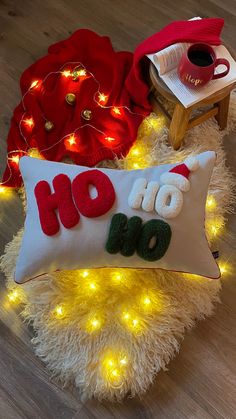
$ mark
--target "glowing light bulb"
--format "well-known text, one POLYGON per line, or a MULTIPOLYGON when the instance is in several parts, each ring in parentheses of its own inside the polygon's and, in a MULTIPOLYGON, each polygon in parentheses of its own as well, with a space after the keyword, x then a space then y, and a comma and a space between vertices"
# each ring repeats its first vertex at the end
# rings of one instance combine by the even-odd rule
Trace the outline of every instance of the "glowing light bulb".
POLYGON ((55 308, 55 316, 58 318, 62 318, 64 315, 64 310, 62 305, 57 305, 55 308))
POLYGON ((135 327, 137 327, 139 323, 140 322, 136 319, 133 319, 132 321, 132 325, 135 327))
POLYGON ((164 126, 163 120, 162 122, 161 118, 151 118, 153 119, 149 119, 148 122, 149 123, 151 128, 156 129, 160 128, 163 124, 164 126))
POLYGON ((91 333, 97 331, 101 328, 102 324, 102 322, 100 318, 96 316, 92 318, 87 322, 87 324, 86 329, 88 333, 91 333))
POLYGON ((34 126, 34 122, 33 118, 28 118, 24 120, 25 125, 30 128, 32 129, 34 126))
POLYGON ((106 103, 108 99, 108 95, 106 95, 103 93, 99 93, 98 98, 98 99, 100 103, 104 104, 106 103))
POLYGON ((118 369, 115 369, 111 371, 111 375, 116 378, 117 377, 120 375, 118 369))
POLYGON ((143 302, 143 303, 145 306, 149 306, 151 303, 151 301, 149 297, 147 296, 148 297, 144 297, 143 302))
POLYGON ((219 262, 218 266, 219 266, 220 271, 221 275, 223 275, 227 273, 228 271, 228 265, 225 263, 219 262))
POLYGON ((115 141, 115 138, 114 137, 106 136, 105 139, 106 141, 111 142, 115 141))
POLYGON ((81 274, 83 278, 85 278, 89 276, 89 272, 86 270, 84 270, 81 274))
POLYGON ((211 210, 215 209, 216 205, 216 201, 214 197, 212 196, 208 196, 206 203, 206 209, 211 210))
POLYGON ((115 283, 120 283, 120 282, 123 278, 123 276, 118 272, 113 272, 112 274, 112 278, 114 282, 115 280, 115 283))
POLYGON ((106 381, 112 386, 116 386, 114 387, 121 386, 124 380, 127 367, 128 363, 127 357, 126 355, 110 351, 109 352, 103 359, 102 363, 102 367, 103 375, 106 381))
POLYGON ((6 187, 5 187, 1 185, 0 186, 0 194, 4 194, 6 191, 6 187))
POLYGON ((132 149, 131 148, 130 155, 135 156, 139 156, 140 154, 140 150, 136 147, 132 149))
POLYGON ((130 313, 126 312, 124 312, 123 315, 123 319, 125 320, 129 320, 130 318, 130 313))
POLYGON ((143 328, 138 317, 137 318, 135 313, 123 312, 122 315, 122 319, 124 323, 125 321, 126 326, 131 332, 135 332, 136 333, 142 330, 143 328))
POLYGON ((117 107, 113 107, 112 109, 112 113, 116 115, 121 115, 121 110, 117 107))
POLYGON ((70 150, 71 151, 78 151, 77 148, 77 143, 78 139, 75 135, 74 133, 70 135, 64 140, 64 142, 66 149, 70 150))
POLYGON ((12 303, 16 302, 19 298, 19 294, 17 290, 15 289, 8 293, 8 298, 11 303, 12 303))
POLYGON ((9 160, 11 160, 14 164, 18 165, 19 163, 20 156, 18 155, 16 155, 9 158, 9 160))
POLYGON ((95 319, 91 321, 91 324, 95 330, 96 329, 98 328, 100 324, 99 320, 95 319))
POLYGON ((86 76, 86 74, 87 74, 85 69, 79 69, 78 71, 76 70, 77 73, 79 77, 86 76))
POLYGON ((92 290, 96 290, 97 287, 95 283, 91 282, 89 285, 89 288, 92 290))
POLYGON ((31 89, 37 88, 36 89, 40 87, 40 81, 39 80, 35 80, 31 83, 30 88, 31 89))
POLYGON ((74 135, 73 134, 67 139, 69 140, 67 140, 70 145, 72 145, 76 144, 76 140, 74 135))
POLYGON ((216 236, 218 233, 219 227, 215 225, 212 225, 211 227, 211 231, 214 236, 216 236))
POLYGON ((42 156, 37 148, 33 148, 29 150, 28 155, 28 156, 40 159, 44 159, 43 156, 42 156))
POLYGON ((66 78, 67 78, 72 75, 71 74, 70 70, 64 70, 62 73, 62 75, 66 78))

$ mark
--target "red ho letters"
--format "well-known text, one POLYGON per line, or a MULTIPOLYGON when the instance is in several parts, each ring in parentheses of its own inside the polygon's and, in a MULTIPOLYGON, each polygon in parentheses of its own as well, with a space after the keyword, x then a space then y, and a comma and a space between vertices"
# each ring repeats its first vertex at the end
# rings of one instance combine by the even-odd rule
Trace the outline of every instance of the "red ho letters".
POLYGON ((84 216, 90 218, 98 217, 108 212, 113 206, 116 196, 112 182, 107 175, 100 171, 95 169, 86 171, 79 174, 74 178, 72 182, 68 176, 64 174, 60 174, 54 177, 52 184, 55 192, 52 192, 49 183, 44 180, 38 182, 34 190, 38 208, 41 227, 44 233, 49 236, 55 235, 59 231, 60 227, 59 219, 65 228, 70 229, 80 222, 80 213, 84 216), (96 187, 97 196, 92 198, 89 190, 90 186, 96 187), (58 210, 58 217, 57 215, 56 210, 58 210))

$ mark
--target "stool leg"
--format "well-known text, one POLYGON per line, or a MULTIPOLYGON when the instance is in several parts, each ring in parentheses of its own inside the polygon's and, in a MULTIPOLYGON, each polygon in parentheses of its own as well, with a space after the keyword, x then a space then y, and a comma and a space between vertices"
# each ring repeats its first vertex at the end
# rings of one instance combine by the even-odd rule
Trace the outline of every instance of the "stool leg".
POLYGON ((227 96, 219 102, 217 104, 218 108, 218 112, 215 117, 218 123, 221 130, 225 129, 227 125, 227 121, 228 115, 229 106, 230 94, 227 96))
POLYGON ((181 145, 183 139, 188 128, 188 125, 191 112, 191 108, 186 108, 182 105, 180 104, 176 104, 173 115, 170 125, 169 130, 169 139, 171 144, 176 151, 181 145))

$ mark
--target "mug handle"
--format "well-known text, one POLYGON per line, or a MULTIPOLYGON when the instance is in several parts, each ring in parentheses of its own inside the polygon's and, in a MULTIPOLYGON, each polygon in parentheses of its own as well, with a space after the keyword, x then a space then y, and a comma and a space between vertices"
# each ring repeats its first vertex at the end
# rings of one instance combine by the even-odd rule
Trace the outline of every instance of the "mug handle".
POLYGON ((221 78, 225 76, 229 73, 230 68, 230 64, 228 60, 223 58, 217 58, 215 62, 215 67, 217 67, 217 66, 222 64, 226 66, 227 67, 226 70, 218 74, 214 74, 212 78, 213 79, 217 79, 221 78))

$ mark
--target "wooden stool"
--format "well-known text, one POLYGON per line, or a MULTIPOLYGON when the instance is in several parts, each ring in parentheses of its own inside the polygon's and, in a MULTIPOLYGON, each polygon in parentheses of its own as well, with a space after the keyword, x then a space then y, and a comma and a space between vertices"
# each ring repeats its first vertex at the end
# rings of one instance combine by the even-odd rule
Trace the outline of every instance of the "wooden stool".
POLYGON ((176 150, 180 147, 185 135, 188 130, 214 116, 218 123, 221 130, 227 127, 227 121, 230 95, 231 91, 236 86, 236 82, 220 90, 208 97, 202 100, 188 108, 185 108, 163 81, 160 77, 153 63, 150 63, 149 71, 151 86, 151 100, 154 112, 162 112, 166 116, 169 123, 169 139, 172 146, 176 150), (174 104, 174 111, 172 117, 158 98, 158 95, 163 97, 166 100, 174 104), (204 111, 200 115, 191 118, 191 114, 194 109, 208 106, 208 109, 204 111), (208 105, 212 105, 210 109, 208 105))

